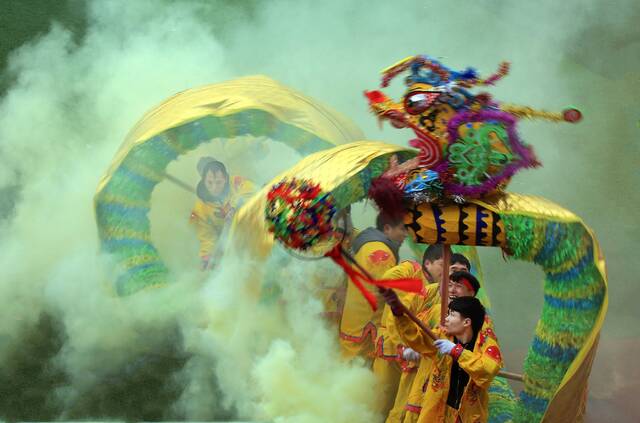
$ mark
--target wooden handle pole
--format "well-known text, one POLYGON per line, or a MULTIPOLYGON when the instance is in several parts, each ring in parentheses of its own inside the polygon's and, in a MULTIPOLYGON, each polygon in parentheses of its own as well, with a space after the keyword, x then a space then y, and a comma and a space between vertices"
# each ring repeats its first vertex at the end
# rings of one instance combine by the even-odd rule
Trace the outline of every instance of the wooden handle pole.
POLYGON ((179 179, 165 172, 164 171, 163 175, 167 180, 173 183, 179 187, 191 193, 196 194, 196 190, 190 185, 179 179))
POLYGON ((507 379, 523 382, 524 382, 524 376, 516 373, 504 371, 500 371, 497 376, 503 377, 507 379))
POLYGON ((444 325, 446 317, 448 313, 448 294, 449 274, 449 270, 451 258, 451 247, 446 244, 442 244, 443 252, 442 259, 443 263, 442 268, 442 273, 439 290, 441 299, 441 304, 440 325, 444 325))

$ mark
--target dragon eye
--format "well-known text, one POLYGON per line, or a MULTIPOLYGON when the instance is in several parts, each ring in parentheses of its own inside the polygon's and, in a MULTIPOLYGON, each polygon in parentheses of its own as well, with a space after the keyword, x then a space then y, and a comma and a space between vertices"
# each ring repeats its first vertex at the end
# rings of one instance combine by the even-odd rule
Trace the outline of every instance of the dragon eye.
POLYGON ((409 93, 405 98, 404 103, 405 111, 412 115, 417 115, 423 113, 435 100, 441 93, 427 92, 415 92, 413 93, 409 93))

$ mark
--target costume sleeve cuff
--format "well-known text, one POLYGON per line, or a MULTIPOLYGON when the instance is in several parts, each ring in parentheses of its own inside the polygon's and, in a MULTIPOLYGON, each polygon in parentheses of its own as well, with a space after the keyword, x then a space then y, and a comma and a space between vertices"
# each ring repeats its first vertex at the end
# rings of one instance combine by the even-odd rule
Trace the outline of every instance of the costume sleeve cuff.
POLYGON ((452 348, 452 349, 450 353, 454 360, 457 360, 464 350, 464 347, 459 343, 452 348))

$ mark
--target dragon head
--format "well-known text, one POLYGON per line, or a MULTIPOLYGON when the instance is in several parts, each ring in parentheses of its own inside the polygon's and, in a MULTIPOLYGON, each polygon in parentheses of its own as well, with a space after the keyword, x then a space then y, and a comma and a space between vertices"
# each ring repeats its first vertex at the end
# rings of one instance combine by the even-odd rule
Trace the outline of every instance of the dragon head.
POLYGON ((428 56, 419 55, 409 57, 383 70, 382 88, 387 87, 393 78, 406 71, 410 73, 405 80, 407 89, 402 99, 397 103, 378 90, 364 92, 372 110, 381 120, 388 120, 395 128, 411 128, 419 139, 410 141, 410 145, 416 146, 427 142, 444 149, 447 143, 448 122, 458 112, 464 110, 477 110, 494 105, 488 93, 472 94, 469 89, 475 86, 491 85, 508 73, 509 65, 506 61, 501 64, 498 72, 485 79, 481 79, 473 68, 457 71, 450 69, 428 56))
POLYGON ((458 197, 480 197, 506 185, 513 174, 521 168, 539 166, 531 147, 521 142, 514 128, 518 118, 541 118, 554 121, 576 122, 581 119, 581 113, 576 109, 571 108, 559 113, 547 112, 526 107, 501 104, 495 101, 488 92, 477 92, 477 88, 493 85, 509 72, 509 62, 502 62, 495 73, 483 79, 473 67, 456 71, 425 55, 410 56, 383 70, 381 88, 385 88, 398 75, 407 72, 405 93, 399 101, 394 101, 379 90, 364 91, 372 111, 381 121, 388 120, 395 128, 411 128, 417 136, 408 143, 419 150, 416 160, 409 164, 422 172, 418 191, 424 191, 424 179, 434 178, 425 171, 435 171, 446 195, 458 197))

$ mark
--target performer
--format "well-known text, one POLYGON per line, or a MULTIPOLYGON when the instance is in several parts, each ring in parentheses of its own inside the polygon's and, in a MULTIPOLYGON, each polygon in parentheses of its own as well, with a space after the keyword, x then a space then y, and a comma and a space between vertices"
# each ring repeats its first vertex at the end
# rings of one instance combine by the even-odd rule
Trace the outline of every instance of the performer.
MULTIPOLYGON (((383 415, 388 415, 386 423, 401 422, 407 395, 416 370, 421 355, 405 346, 396 331, 387 329, 388 321, 393 318, 389 306, 385 304, 381 319, 381 323, 378 329, 378 337, 376 343, 376 355, 373 365, 373 371, 377 378, 380 393, 380 409, 383 415), (398 397, 402 397, 398 403, 398 397), (398 404, 397 408, 394 404, 398 404)), ((394 279, 413 278, 422 280, 425 287, 428 283, 423 267, 417 261, 404 261, 385 272, 381 279, 394 279)), ((401 298, 405 299, 414 294, 401 293, 401 298)))
POLYGON ((423 255, 422 262, 423 270, 429 283, 438 283, 442 279, 443 263, 443 247, 439 243, 434 245, 429 245, 426 249, 423 255))
MULTIPOLYGON (((423 397, 422 384, 413 384, 416 377, 420 380, 428 376, 431 362, 429 358, 421 358, 420 354, 404 344, 395 328, 394 319, 389 306, 385 305, 379 331, 374 368, 380 374, 384 374, 382 369, 387 370, 387 385, 393 386, 383 398, 390 399, 393 406, 388 413, 386 423, 402 422, 406 415, 419 409, 423 397), (393 382, 399 378, 397 389, 393 382)), ((432 273, 440 276, 442 269, 442 247, 437 245, 432 245, 425 250, 422 268, 417 262, 404 262, 386 272, 382 279, 421 278, 425 284, 425 290, 421 295, 401 293, 401 301, 406 304, 420 304, 422 308, 413 310, 419 318, 424 318, 428 325, 432 327, 437 326, 440 313, 440 297, 437 283, 428 284, 428 279, 432 273), (423 297, 418 301, 412 301, 413 297, 423 297)), ((457 270, 469 270, 471 266, 467 258, 463 254, 454 253, 451 258, 450 272, 457 270)), ((464 291, 465 295, 474 295, 474 291, 464 291)), ((473 276, 468 274, 475 282, 479 285, 473 276)), ((418 414, 413 413, 416 418, 418 414)))
MULTIPOLYGON (((501 356, 493 330, 486 328, 484 308, 478 299, 471 297, 454 297, 449 304, 449 312, 443 328, 434 329, 436 335, 445 337, 434 341, 404 314, 397 295, 391 290, 386 290, 384 294, 385 301, 390 305, 401 337, 410 347, 433 360, 423 403, 418 422, 459 422, 463 423, 488 422, 488 387, 502 366, 501 356)), ((470 282, 461 279, 463 285, 470 282)))
MULTIPOLYGON (((422 356, 409 393, 403 406, 405 411, 403 423, 416 423, 423 406, 427 384, 431 373, 432 361, 429 357, 422 356)), ((476 296, 480 286, 479 281, 470 273, 462 270, 451 273, 448 287, 449 303, 455 298, 465 296, 476 296)), ((430 327, 438 327, 440 318, 441 303, 438 286, 434 284, 434 288, 429 294, 436 300, 428 301, 431 305, 429 309, 422 311, 416 314, 430 327)), ((460 254, 453 254, 450 269, 461 268, 466 265, 470 269, 467 258, 460 254)), ((390 312, 389 330, 397 332, 396 320, 390 312)), ((489 316, 484 316, 487 325, 486 330, 492 331, 493 323, 489 316)), ((396 403, 399 408, 401 399, 397 399, 396 403)))
MULTIPOLYGON (((399 256, 398 250, 407 235, 407 231, 402 220, 395 220, 383 214, 378 214, 376 221, 376 228, 371 227, 364 230, 354 239, 352 248, 356 261, 371 274, 373 278, 379 279, 389 269, 397 264, 399 256)), ((340 327, 340 343, 344 357, 351 358, 359 356, 369 361, 373 359, 375 352, 375 342, 382 312, 382 306, 375 312, 354 284, 348 284, 340 327)), ((378 293, 378 302, 382 305, 382 299, 378 293)))
POLYGON ((226 166, 221 162, 211 157, 203 157, 198 161, 197 169, 201 178, 196 189, 197 198, 190 217, 190 223, 195 226, 200 244, 199 254, 202 262, 202 270, 210 269, 220 257, 223 234, 230 223, 236 210, 241 206, 244 201, 254 193, 255 189, 253 184, 248 180, 240 176, 229 176, 226 166))
POLYGON ((471 272, 471 264, 467 258, 467 257, 462 254, 458 253, 453 253, 451 256, 449 270, 449 274, 460 271, 471 272))

